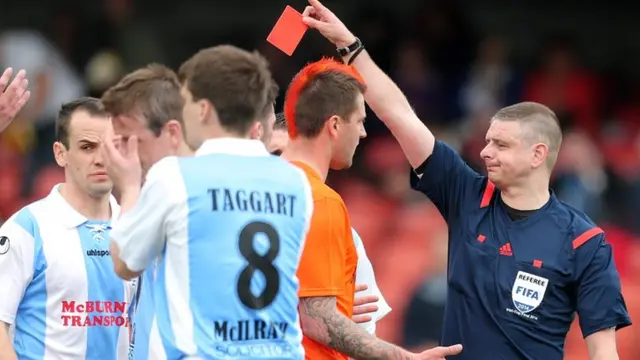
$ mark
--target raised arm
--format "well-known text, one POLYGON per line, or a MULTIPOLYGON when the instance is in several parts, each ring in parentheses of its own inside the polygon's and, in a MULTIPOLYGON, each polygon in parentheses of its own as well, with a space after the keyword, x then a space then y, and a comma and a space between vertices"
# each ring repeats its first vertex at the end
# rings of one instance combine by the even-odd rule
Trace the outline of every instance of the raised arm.
MULTIPOLYGON (((486 186, 486 181, 468 166, 454 149, 435 139, 434 135, 416 115, 403 93, 398 87, 375 63, 365 50, 355 50, 346 55, 343 61, 352 63, 363 77, 367 87, 365 94, 366 102, 391 131, 403 150, 413 169, 411 183, 411 187, 426 194, 436 206, 449 224, 459 218, 462 204, 479 201, 482 193, 486 186)), ((303 21, 311 27, 316 29, 339 49, 351 46, 356 42, 356 38, 335 14, 334 14, 317 0, 309 0, 310 5, 303 12, 303 21)))
POLYGON ((10 83, 10 80, 13 73, 13 68, 6 68, 0 77, 0 133, 6 128, 25 105, 30 97, 30 91, 27 90, 28 82, 26 78, 26 72, 21 69, 10 83))
POLYGON ((168 179, 180 174, 178 169, 177 158, 173 157, 163 159, 150 168, 144 185, 137 196, 137 192, 133 188, 131 196, 126 189, 122 194, 122 212, 111 232, 111 255, 116 273, 125 280, 130 280, 140 275, 161 252, 165 244, 165 232, 168 216, 177 209, 172 201, 170 187, 167 183, 168 179))
MULTIPOLYGON (((411 165, 414 169, 420 166, 431 154, 433 150, 435 139, 433 134, 416 115, 405 96, 395 83, 376 65, 365 49, 354 59, 353 64, 364 78, 367 86, 365 94, 365 100, 378 117, 390 130, 398 141, 411 165)), ((339 18, 317 0, 309 0, 310 5, 305 10, 303 14, 303 21, 309 26, 316 29, 338 48, 344 48, 354 43, 357 39, 342 22, 339 18)))

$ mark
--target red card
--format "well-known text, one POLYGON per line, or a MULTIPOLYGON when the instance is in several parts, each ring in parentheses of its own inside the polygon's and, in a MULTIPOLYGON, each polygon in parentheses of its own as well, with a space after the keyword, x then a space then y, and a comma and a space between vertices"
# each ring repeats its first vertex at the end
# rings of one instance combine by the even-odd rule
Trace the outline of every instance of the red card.
POLYGON ((295 50, 308 28, 308 26, 302 22, 302 14, 300 13, 290 6, 287 6, 267 38, 267 41, 288 55, 291 56, 295 50))

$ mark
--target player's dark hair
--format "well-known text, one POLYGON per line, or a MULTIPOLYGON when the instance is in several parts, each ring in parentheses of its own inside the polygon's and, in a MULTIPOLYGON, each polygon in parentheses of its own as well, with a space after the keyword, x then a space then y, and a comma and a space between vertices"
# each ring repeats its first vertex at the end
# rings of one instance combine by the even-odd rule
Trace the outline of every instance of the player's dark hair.
POLYGON ((274 124, 274 130, 287 130, 287 124, 285 116, 283 112, 281 112, 276 114, 276 120, 274 124))
POLYGON ((202 50, 183 63, 178 72, 179 80, 190 92, 194 101, 205 99, 211 103, 217 114, 220 124, 225 130, 244 135, 248 132, 254 122, 259 120, 273 102, 270 98, 270 94, 274 94, 272 77, 266 59, 257 52, 251 52, 229 45, 221 45, 202 50))
POLYGON ((322 59, 303 68, 293 79, 287 91, 285 99, 284 111, 288 125, 288 131, 291 139, 295 139, 298 135, 308 138, 314 138, 320 133, 326 121, 336 115, 348 122, 350 117, 357 109, 356 99, 358 95, 363 94, 366 88, 364 80, 354 67, 343 64, 331 59, 322 59))
POLYGON ((114 116, 124 115, 141 117, 148 127, 155 135, 159 136, 164 126, 171 120, 175 120, 182 124, 182 112, 184 101, 180 93, 180 84, 174 71, 165 66, 157 64, 151 64, 127 75, 103 94, 102 101, 107 111, 114 116))
POLYGON ((99 99, 92 97, 81 97, 66 103, 62 104, 57 116, 55 124, 55 141, 62 143, 68 150, 69 146, 69 134, 71 119, 74 114, 79 111, 85 111, 91 116, 109 116, 102 103, 99 99))

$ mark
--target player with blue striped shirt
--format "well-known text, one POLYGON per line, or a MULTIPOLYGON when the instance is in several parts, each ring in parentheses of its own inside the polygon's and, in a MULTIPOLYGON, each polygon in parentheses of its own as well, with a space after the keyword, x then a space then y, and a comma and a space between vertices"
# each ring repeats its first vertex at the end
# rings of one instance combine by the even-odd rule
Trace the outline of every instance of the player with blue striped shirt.
POLYGON ((55 186, 50 195, 23 208, 9 219, 0 229, 0 323, 0 358, 36 360, 47 359, 126 359, 129 321, 127 313, 133 285, 123 281, 114 273, 109 254, 109 233, 111 222, 119 215, 119 206, 110 195, 112 184, 105 171, 101 148, 101 138, 109 122, 98 99, 82 98, 62 106, 56 123, 57 137, 54 150, 57 163, 65 169, 65 183, 55 186), (8 329, 11 325, 14 331, 14 341, 9 340, 8 329))
POLYGON ((304 174, 280 158, 271 156, 259 140, 249 140, 250 135, 259 125, 257 120, 266 103, 271 77, 265 60, 259 56, 230 46, 220 46, 201 51, 183 65, 180 72, 186 103, 184 113, 187 142, 199 151, 191 158, 166 157, 149 169, 143 189, 139 190, 140 173, 135 136, 129 139, 124 155, 114 149, 109 152, 111 173, 117 186, 122 189, 123 214, 113 232, 112 256, 118 273, 127 279, 136 276, 161 254, 154 287, 157 321, 168 359, 189 358, 219 359, 224 358, 255 358, 304 359, 297 308, 298 281, 295 275, 312 211, 311 192, 304 174))
MULTIPOLYGON (((144 177, 150 166, 167 156, 193 156, 194 152, 187 146, 183 136, 182 108, 183 100, 180 91, 181 86, 175 73, 167 67, 157 64, 151 64, 128 74, 104 93, 102 99, 105 109, 111 114, 115 133, 125 141, 133 135, 140 139, 138 151, 144 177)), ((155 316, 153 290, 156 270, 155 261, 140 276, 138 284, 138 292, 131 308, 133 332, 130 348, 130 360, 165 360, 166 356, 159 333, 155 316)), ((278 93, 278 85, 273 83, 268 95, 267 104, 261 115, 261 127, 255 129, 250 137, 265 142, 269 141, 275 121, 274 103, 278 93)))

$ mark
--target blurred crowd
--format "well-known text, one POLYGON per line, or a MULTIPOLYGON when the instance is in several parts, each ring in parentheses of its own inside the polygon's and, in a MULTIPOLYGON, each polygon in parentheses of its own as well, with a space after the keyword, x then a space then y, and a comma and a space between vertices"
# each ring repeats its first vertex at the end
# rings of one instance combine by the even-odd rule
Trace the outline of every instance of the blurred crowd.
MULTIPOLYGON (((491 115, 500 107, 526 100, 541 102, 557 112, 565 135, 552 186, 558 198, 586 213, 606 231, 608 241, 613 245, 627 303, 633 320, 640 316, 640 263, 633 260, 640 255, 640 211, 635 211, 640 200, 640 83, 628 78, 611 78, 582 65, 579 49, 567 34, 555 34, 544 40, 534 66, 524 68, 513 63, 509 42, 500 33, 479 37, 464 20, 449 8, 443 7, 415 14, 415 23, 406 22, 406 33, 379 14, 361 14, 357 33, 374 57, 402 88, 420 117, 439 137, 458 149, 470 166, 483 173, 484 167, 479 155, 491 115)), ((101 31, 88 34, 69 12, 56 15, 54 32, 21 28, 0 29, 0 65, 27 69, 33 96, 28 107, 0 138, 0 219, 5 219, 25 204, 46 195, 54 184, 63 181, 64 175, 54 162, 51 146, 54 139, 54 119, 60 103, 85 94, 97 95, 129 70, 152 60, 164 61, 162 43, 154 34, 153 25, 131 21, 131 4, 124 0, 108 1, 99 22, 101 31)), ((331 174, 330 181, 346 200, 353 225, 363 238, 381 289, 393 310, 379 325, 379 337, 411 347, 421 347, 438 342, 446 294, 447 234, 446 224, 425 197, 408 189, 409 167, 400 148, 375 115, 371 114, 367 121, 368 138, 363 140, 353 169, 331 174)), ((271 62, 274 75, 283 89, 300 65, 263 42, 255 45, 271 62)), ((618 333, 621 359, 639 359, 640 330, 634 325, 618 333)), ((578 329, 573 329, 567 343, 567 359, 585 359, 586 349, 578 329)))

